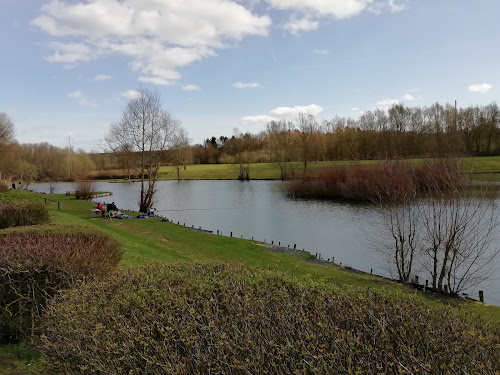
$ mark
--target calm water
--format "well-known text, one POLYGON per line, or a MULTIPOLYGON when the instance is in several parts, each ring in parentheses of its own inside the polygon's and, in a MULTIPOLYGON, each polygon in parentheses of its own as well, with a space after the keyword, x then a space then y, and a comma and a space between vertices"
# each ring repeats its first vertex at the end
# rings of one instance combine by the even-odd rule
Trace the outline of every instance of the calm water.
MULTIPOLYGON (((313 254, 321 253, 323 259, 334 258, 336 263, 347 264, 369 273, 372 267, 375 273, 387 275, 387 271, 379 262, 376 255, 370 253, 370 241, 368 233, 372 233, 378 216, 372 206, 360 205, 314 200, 301 200, 288 197, 283 191, 282 182, 276 181, 159 181, 158 185, 157 202, 154 206, 159 214, 179 223, 214 231, 221 230, 224 236, 233 232, 234 237, 254 238, 256 240, 278 243, 285 246, 297 244, 298 249, 304 248, 313 254)), ((113 201, 121 209, 138 210, 139 183, 118 183, 96 182, 96 190, 101 191, 112 191, 114 196, 97 199, 107 203, 113 201)), ((481 286, 485 293, 486 302, 500 305, 500 288, 495 281, 481 286)), ((52 185, 55 189, 54 193, 63 193, 68 190, 76 190, 73 183, 58 183, 52 185)), ((51 184, 32 184, 33 191, 49 192, 51 184)), ((476 290, 472 296, 478 296, 476 290)))

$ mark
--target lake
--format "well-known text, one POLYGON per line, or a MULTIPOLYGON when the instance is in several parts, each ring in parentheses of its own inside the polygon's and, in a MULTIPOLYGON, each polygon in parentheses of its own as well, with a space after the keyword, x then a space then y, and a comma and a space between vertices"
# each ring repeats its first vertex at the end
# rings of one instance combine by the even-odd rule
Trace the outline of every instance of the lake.
MULTIPOLYGON (((320 200, 307 200, 291 198, 284 191, 282 181, 159 181, 155 207, 158 214, 175 222, 210 230, 229 236, 232 231, 234 237, 259 240, 292 247, 296 244, 298 249, 307 249, 311 254, 320 253, 323 259, 334 258, 336 263, 341 263, 368 272, 372 269, 374 273, 389 276, 378 255, 370 251, 378 216, 373 206, 320 200)), ((120 209, 138 210, 138 199, 141 183, 120 183, 96 182, 96 191, 113 191, 113 196, 96 199, 106 203, 114 202, 120 209)), ((70 190, 76 190, 73 183, 41 183, 30 185, 32 190, 49 193, 51 184, 55 189, 54 193, 63 193, 70 190)), ((486 302, 500 306, 500 288, 495 280, 482 285, 480 289, 484 290, 486 302)), ((424 279, 429 277, 423 273, 419 276, 424 279)), ((477 290, 470 293, 477 298, 477 290)))

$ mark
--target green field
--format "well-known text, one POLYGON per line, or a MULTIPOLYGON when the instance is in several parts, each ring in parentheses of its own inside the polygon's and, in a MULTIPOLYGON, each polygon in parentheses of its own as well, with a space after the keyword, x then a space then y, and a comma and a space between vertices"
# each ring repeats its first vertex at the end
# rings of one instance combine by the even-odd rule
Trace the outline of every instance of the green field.
MULTIPOLYGON (((124 269, 154 263, 219 261, 240 264, 245 266, 277 270, 297 277, 320 282, 330 283, 355 293, 368 289, 377 290, 394 298, 415 300, 417 303, 440 308, 452 308, 469 314, 473 318, 479 316, 491 324, 500 324, 500 307, 473 302, 460 301, 448 298, 438 298, 416 292, 412 289, 376 276, 347 272, 337 265, 322 265, 310 261, 312 257, 305 254, 291 255, 270 251, 263 243, 202 233, 177 225, 154 219, 136 219, 133 213, 129 213, 135 218, 123 220, 104 218, 92 219, 90 210, 93 206, 92 202, 82 201, 63 195, 51 195, 50 198, 61 202, 61 211, 59 212, 55 203, 49 203, 50 210, 53 224, 86 226, 109 233, 121 243, 124 253, 120 266, 124 269)), ((38 366, 27 365, 39 363, 40 359, 37 355, 21 347, 0 347, 0 375, 9 374, 31 374, 38 373, 38 366)), ((18 191, 10 193, 22 198, 33 199, 34 193, 18 191)))
MULTIPOLYGON (((232 164, 195 164, 187 166, 186 170, 182 169, 180 175, 181 179, 192 180, 232 180, 237 179, 238 175, 239 166, 232 164)), ((466 158, 462 159, 463 168, 466 173, 470 173, 473 179, 497 181, 500 180, 500 156, 491 156, 489 157, 480 157, 466 158)), ((275 163, 259 163, 250 165, 250 178, 255 180, 272 179, 281 179, 279 166, 275 163)), ((359 165, 368 165, 383 162, 379 160, 363 160, 355 161, 321 161, 308 163, 307 172, 311 172, 322 167, 359 165)), ((176 168, 172 166, 160 167, 161 180, 177 180, 177 175, 176 168)), ((303 174, 303 163, 294 161, 291 165, 296 176, 303 174)), ((125 176, 124 171, 120 170, 114 170, 100 173, 106 175, 125 176)), ((418 163, 425 159, 409 159, 413 162, 418 163)))

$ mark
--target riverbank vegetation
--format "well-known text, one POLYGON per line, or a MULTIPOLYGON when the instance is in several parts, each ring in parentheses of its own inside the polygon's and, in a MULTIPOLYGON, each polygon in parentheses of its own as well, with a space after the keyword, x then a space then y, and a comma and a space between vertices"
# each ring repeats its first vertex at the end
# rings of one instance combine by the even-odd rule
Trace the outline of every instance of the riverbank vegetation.
MULTIPOLYGON (((335 265, 328 266, 307 262, 307 254, 289 255, 270 251, 259 243, 197 232, 181 226, 156 220, 124 220, 90 219, 88 213, 91 203, 62 195, 50 196, 61 202, 61 211, 50 208, 51 225, 11 228, 2 238, 24 233, 38 237, 53 231, 94 233, 102 230, 120 243, 122 254, 118 272, 103 280, 79 285, 77 290, 67 290, 49 304, 48 315, 42 318, 45 336, 31 340, 47 356, 45 360, 72 373, 81 373, 81 368, 90 368, 101 374, 112 369, 130 369, 140 364, 152 370, 176 367, 178 373, 204 373, 207 369, 240 372, 247 366, 255 372, 290 373, 291 368, 298 373, 366 370, 403 372, 405 368, 424 373, 449 370, 477 373, 494 373, 498 360, 500 308, 473 302, 418 294, 404 286, 371 275, 347 272, 335 265)), ((10 191, 7 196, 33 201, 34 193, 10 191)), ((0 362, 12 359, 12 347, 0 347, 0 362)), ((100 245, 100 252, 107 255, 108 243, 100 245)))
POLYGON ((387 161, 374 165, 357 165, 349 168, 343 167, 322 168, 313 173, 295 179, 288 183, 287 190, 294 196, 305 198, 321 198, 378 203, 392 203, 408 201, 433 192, 438 192, 444 194, 449 191, 460 189, 468 182, 467 178, 463 173, 458 161, 454 159, 435 159, 416 163, 387 161))

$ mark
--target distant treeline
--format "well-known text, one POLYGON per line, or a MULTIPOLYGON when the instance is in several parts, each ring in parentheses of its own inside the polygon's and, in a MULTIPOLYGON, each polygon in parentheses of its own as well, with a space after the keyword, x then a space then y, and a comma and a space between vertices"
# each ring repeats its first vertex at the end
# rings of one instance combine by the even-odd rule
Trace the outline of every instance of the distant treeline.
MULTIPOLYGON (((394 105, 386 111, 381 109, 365 112, 358 119, 338 117, 319 123, 314 116, 299 115, 295 121, 270 121, 265 130, 255 134, 237 132, 233 135, 207 138, 204 143, 190 146, 185 143, 165 152, 161 163, 185 167, 189 164, 203 164, 234 163, 242 165, 251 163, 270 162, 279 164, 283 178, 287 178, 295 173, 288 162, 301 161, 305 170, 309 162, 328 160, 388 159, 464 155, 500 155, 500 111, 495 102, 485 106, 474 106, 459 108, 449 104, 443 105, 437 103, 429 107, 407 107, 402 104, 394 105)), ((96 171, 123 170, 133 178, 136 173, 130 153, 101 153, 89 154, 69 148, 58 148, 47 143, 20 145, 14 141, 11 130, 9 137, 0 137, 0 179, 9 177, 30 180, 70 180, 96 175, 96 171)), ((5 118, 1 127, 13 130, 13 125, 6 115, 2 114, 5 118)))
POLYGON ((195 163, 219 163, 234 162, 240 152, 246 152, 250 162, 303 161, 361 159, 385 159, 453 155, 500 155, 500 112, 498 106, 494 103, 484 106, 457 108, 449 104, 443 106, 437 103, 429 107, 407 107, 402 104, 394 105, 387 111, 379 109, 365 112, 358 119, 339 117, 320 123, 312 116, 299 116, 295 122, 275 121, 268 123, 265 131, 255 135, 250 134, 238 135, 229 138, 224 136, 208 138, 204 144, 193 147, 193 159, 195 163))

